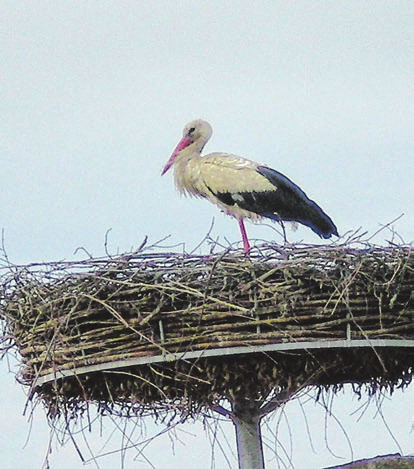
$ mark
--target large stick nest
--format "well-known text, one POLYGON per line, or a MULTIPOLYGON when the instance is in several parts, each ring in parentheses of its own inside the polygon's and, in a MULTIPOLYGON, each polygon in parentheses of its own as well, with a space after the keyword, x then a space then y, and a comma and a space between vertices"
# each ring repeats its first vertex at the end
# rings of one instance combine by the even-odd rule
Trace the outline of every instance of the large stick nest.
POLYGON ((309 349, 299 347, 301 343, 341 340, 414 339, 414 256, 412 247, 391 245, 383 248, 370 245, 327 247, 289 245, 281 248, 264 247, 248 259, 233 250, 220 255, 204 256, 141 252, 106 258, 25 266, 8 265, 2 278, 0 314, 4 321, 3 349, 14 345, 21 357, 20 380, 45 401, 51 417, 83 408, 84 403, 96 401, 104 408, 120 405, 126 412, 156 411, 185 407, 188 414, 227 398, 264 399, 273 393, 310 385, 339 387, 346 382, 356 383, 355 390, 368 383, 372 392, 384 386, 392 390, 410 381, 414 362, 414 348, 382 347, 309 349), (176 360, 171 358, 173 353, 213 350, 247 346, 246 353, 223 355, 176 360), (296 351, 259 352, 259 346, 289 342, 299 344, 296 351), (39 385, 38 379, 49 375, 53 377, 39 385), (123 365, 115 368, 110 365, 121 360, 123 365), (160 357, 159 362, 147 362, 154 356, 160 357), (61 371, 73 372, 62 379, 61 371), (132 361, 142 358, 140 365, 132 361))

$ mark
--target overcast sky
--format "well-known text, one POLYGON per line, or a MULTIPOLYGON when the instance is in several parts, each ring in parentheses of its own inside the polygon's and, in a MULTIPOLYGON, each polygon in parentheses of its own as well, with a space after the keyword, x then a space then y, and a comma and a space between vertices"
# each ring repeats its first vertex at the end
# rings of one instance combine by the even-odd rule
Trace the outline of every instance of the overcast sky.
MULTIPOLYGON (((410 1, 222 1, 34 1, 2 0, 0 8, 0 139, 1 161, 0 223, 9 257, 15 263, 80 258, 85 254, 73 252, 81 245, 95 256, 104 255, 105 234, 109 228, 108 248, 113 254, 136 248, 147 234, 151 243, 170 235, 167 244, 183 244, 189 252, 204 238, 214 218, 213 236, 225 244, 240 242, 237 223, 206 202, 178 197, 170 173, 161 178, 159 173, 180 138, 186 122, 202 117, 212 123, 214 134, 206 150, 231 152, 265 163, 289 176, 333 218, 341 235, 359 228, 372 234, 404 212, 394 228, 406 243, 414 241, 413 189, 414 123, 414 3, 410 1)), ((3 361, 0 446, 8 468, 41 467, 49 440, 42 411, 38 411, 27 447, 22 450, 30 425, 21 417, 25 397, 3 361)), ((311 469, 345 462, 352 456, 345 438, 332 436, 330 442, 344 459, 338 459, 326 448, 323 412, 309 423, 316 439, 312 450, 300 408, 292 404, 288 421, 296 423, 292 449, 295 469, 311 469)), ((378 419, 371 425, 374 412, 358 424, 356 415, 349 416, 347 430, 353 437, 354 458, 399 451, 391 435, 376 435, 372 444, 359 447, 358 439, 379 430, 378 419)), ((155 450, 150 460, 157 469, 190 467, 211 468, 210 457, 200 450, 200 462, 192 466, 194 436, 181 434, 175 457, 164 439, 165 451, 155 450), (167 463, 156 459, 161 453, 173 459, 167 463)), ((399 394, 389 404, 388 420, 397 424, 393 430, 405 453, 414 452, 414 435, 410 434, 414 413, 399 394)), ((62 469, 83 467, 73 446, 52 451, 51 464, 62 469)), ((251 238, 280 241, 272 227, 246 224, 251 238)), ((310 230, 302 226, 295 232, 288 230, 289 241, 321 242, 310 230)), ((360 404, 347 395, 334 399, 348 417, 360 404)), ((280 460, 269 454, 269 467, 288 467, 288 456, 279 453, 280 460)), ((209 443, 200 426, 185 425, 181 430, 199 435, 209 443)), ((382 245, 392 234, 386 230, 374 240, 382 245)), ((102 458, 100 468, 114 467, 113 460, 102 458)), ((131 463, 128 467, 152 467, 147 463, 131 463)))

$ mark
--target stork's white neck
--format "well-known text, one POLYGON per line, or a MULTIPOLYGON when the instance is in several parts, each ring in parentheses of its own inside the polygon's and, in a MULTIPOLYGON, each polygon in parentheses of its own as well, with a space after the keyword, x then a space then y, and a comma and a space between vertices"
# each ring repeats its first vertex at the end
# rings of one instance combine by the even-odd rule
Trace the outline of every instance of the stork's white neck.
POLYGON ((182 193, 189 195, 198 195, 197 185, 200 175, 200 161, 202 158, 200 154, 204 145, 196 141, 184 149, 179 152, 174 163, 174 178, 177 189, 182 193))

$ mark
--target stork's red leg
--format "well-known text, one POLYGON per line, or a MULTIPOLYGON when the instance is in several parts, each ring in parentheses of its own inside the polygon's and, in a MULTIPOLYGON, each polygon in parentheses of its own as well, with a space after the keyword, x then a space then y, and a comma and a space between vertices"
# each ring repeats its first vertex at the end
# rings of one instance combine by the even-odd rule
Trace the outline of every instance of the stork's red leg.
POLYGON ((244 224, 243 219, 239 219, 239 224, 242 236, 244 247, 244 253, 247 254, 248 254, 251 248, 248 238, 246 230, 244 224))

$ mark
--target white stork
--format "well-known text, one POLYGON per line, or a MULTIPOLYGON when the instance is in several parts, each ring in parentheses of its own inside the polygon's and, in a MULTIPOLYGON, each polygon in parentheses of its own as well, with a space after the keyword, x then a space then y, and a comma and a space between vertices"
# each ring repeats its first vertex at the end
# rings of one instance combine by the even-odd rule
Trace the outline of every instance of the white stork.
POLYGON ((238 156, 226 153, 212 153, 201 157, 202 150, 212 135, 212 128, 208 122, 200 119, 188 123, 183 131, 183 136, 162 171, 162 176, 173 166, 176 187, 181 194, 205 198, 219 207, 227 214, 237 219, 241 230, 245 254, 251 250, 243 219, 248 218, 256 222, 264 217, 277 221, 289 221, 298 222, 309 227, 322 238, 329 238, 333 235, 339 236, 336 228, 330 217, 296 185, 284 175, 268 167, 238 156))

